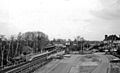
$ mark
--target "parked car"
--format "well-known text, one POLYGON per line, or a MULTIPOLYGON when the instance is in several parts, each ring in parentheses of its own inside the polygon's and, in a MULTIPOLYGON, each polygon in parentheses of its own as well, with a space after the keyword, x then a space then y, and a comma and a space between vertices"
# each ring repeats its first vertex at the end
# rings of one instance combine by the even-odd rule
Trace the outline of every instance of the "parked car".
POLYGON ((59 55, 59 54, 53 57, 55 59, 63 59, 64 58, 63 55, 59 55))
POLYGON ((63 56, 66 57, 70 58, 72 56, 70 54, 67 54, 63 56))

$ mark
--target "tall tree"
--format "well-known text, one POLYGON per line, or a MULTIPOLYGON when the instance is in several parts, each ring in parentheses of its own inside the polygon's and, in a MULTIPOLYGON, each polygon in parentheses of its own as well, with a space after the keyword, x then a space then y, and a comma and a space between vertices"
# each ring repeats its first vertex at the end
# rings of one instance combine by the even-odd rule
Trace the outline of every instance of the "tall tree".
MULTIPOLYGON (((22 35, 23 38, 27 41, 32 41, 28 43, 30 44, 31 42, 32 44, 32 46, 30 47, 32 47, 34 52, 37 53, 35 52, 39 52, 43 49, 42 48, 46 47, 44 46, 47 45, 48 41, 49 43, 48 36, 42 32, 37 32, 39 31, 35 32, 27 32, 22 35)), ((29 44, 28 46, 30 46, 29 44)))
POLYGON ((4 37, 5 39, 4 35, 0 35, 1 41, 1 64, 2 68, 4 64, 3 65, 4 59, 4 49, 5 51, 3 44, 4 46, 3 41, 4 37))

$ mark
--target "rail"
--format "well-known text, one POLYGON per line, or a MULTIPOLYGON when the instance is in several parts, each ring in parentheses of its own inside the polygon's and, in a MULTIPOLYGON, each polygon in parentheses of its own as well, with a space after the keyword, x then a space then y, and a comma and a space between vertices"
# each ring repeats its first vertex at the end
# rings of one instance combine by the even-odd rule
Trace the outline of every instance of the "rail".
POLYGON ((31 73, 34 72, 37 69, 50 62, 50 61, 52 61, 52 58, 50 57, 50 58, 48 58, 52 54, 56 53, 56 52, 53 52, 58 50, 53 50, 53 51, 46 52, 41 54, 37 54, 35 56, 33 54, 32 59, 34 58, 34 60, 28 60, 29 61, 24 62, 14 66, 11 66, 11 67, 5 68, 0 70, 0 73, 31 73), (43 57, 39 57, 39 56, 43 56, 43 57), (43 55, 44 55, 44 56, 43 55))
POLYGON ((39 59, 31 61, 26 62, 18 65, 7 68, 6 68, 2 70, 0 70, 0 73, 31 73, 35 71, 37 69, 41 67, 46 64, 52 60, 51 58, 49 59, 43 58, 45 59, 39 59))

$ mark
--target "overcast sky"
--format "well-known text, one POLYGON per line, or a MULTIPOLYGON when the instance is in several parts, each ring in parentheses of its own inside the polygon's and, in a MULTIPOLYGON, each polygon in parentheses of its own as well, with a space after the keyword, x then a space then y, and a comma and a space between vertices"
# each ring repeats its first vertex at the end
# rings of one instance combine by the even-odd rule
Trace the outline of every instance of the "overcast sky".
POLYGON ((119 0, 0 0, 0 34, 4 34, 8 36, 12 35, 13 34, 18 34, 18 32, 35 31, 41 31, 45 33, 49 36, 50 39, 55 38, 64 38, 62 39, 68 38, 72 39, 79 35, 83 37, 88 40, 103 40, 105 34, 120 34, 120 24, 119 26, 120 20, 120 4, 119 0))

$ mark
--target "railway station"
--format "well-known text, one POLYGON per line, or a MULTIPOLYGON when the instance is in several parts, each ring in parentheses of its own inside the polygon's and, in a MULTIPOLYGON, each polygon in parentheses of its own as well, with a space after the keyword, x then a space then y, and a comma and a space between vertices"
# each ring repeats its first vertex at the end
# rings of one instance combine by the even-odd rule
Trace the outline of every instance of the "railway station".
MULTIPOLYGON (((84 45, 80 43, 76 44, 78 45, 83 49, 77 50, 73 50, 74 47, 73 46, 77 46, 73 43, 69 43, 69 45, 68 46, 68 41, 66 45, 61 45, 47 46, 44 48, 42 53, 37 53, 35 54, 33 53, 26 55, 25 60, 26 58, 25 62, 22 62, 17 65, 10 67, 7 68, 7 67, 0 71, 3 73, 114 73, 113 69, 114 70, 118 72, 115 73, 119 73, 119 65, 120 61, 119 57, 113 54, 107 53, 103 50, 102 52, 101 50, 97 51, 93 50, 96 48, 97 45, 97 48, 102 47, 99 45, 104 43, 93 43, 95 44, 94 47, 92 42, 92 45, 90 47, 86 49, 85 42, 84 45), (71 48, 72 47, 72 50, 71 48)), ((106 47, 104 45, 103 48, 106 47)), ((105 45, 107 43, 103 44, 105 45)))
POLYGON ((120 0, 0 0, 0 73, 120 73, 120 0))

